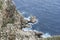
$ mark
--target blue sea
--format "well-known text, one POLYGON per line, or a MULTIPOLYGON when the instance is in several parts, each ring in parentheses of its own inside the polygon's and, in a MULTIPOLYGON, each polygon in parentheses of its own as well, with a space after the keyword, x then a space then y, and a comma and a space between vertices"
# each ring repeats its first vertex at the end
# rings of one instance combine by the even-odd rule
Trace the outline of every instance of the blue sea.
POLYGON ((36 16, 38 20, 38 23, 32 26, 33 31, 34 30, 41 31, 45 33, 48 33, 52 35, 60 35, 60 0, 14 0, 15 4, 16 4, 17 10, 18 10, 26 17, 30 16, 31 15, 36 16))

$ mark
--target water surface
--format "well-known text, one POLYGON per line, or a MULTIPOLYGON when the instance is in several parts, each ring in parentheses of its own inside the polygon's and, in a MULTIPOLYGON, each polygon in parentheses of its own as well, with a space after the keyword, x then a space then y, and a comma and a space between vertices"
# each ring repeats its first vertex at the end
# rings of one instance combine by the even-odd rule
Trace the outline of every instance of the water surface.
POLYGON ((51 34, 52 35, 60 35, 60 0, 14 0, 15 3, 17 8, 20 12, 24 13, 24 14, 26 17, 32 14, 33 15, 34 15, 38 18, 39 22, 35 25, 34 24, 32 29, 37 29, 35 30, 41 31, 45 33, 47 32, 51 34))

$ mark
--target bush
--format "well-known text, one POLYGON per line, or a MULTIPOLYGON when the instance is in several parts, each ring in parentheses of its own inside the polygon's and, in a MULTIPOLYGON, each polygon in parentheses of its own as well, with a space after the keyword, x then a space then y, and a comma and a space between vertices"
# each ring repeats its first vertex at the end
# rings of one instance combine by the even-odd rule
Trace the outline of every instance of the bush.
POLYGON ((0 11, 2 8, 2 2, 0 0, 0 11))

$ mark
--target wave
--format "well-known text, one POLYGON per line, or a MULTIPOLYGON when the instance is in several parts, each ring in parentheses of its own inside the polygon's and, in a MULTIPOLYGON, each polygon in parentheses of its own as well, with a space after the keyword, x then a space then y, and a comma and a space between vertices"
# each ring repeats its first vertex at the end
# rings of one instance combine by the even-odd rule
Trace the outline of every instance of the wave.
MULTIPOLYGON (((34 30, 32 29, 32 25, 37 24, 38 23, 38 19, 37 18, 35 23, 28 23, 30 26, 30 28, 24 28, 21 30, 26 31, 32 31, 39 32, 41 31, 34 30)), ((51 37, 52 36, 48 33, 42 33, 44 34, 40 36, 43 38, 51 37)), ((30 18, 31 16, 27 17, 26 17, 23 19, 30 21, 30 18)), ((27 14, 24 12, 22 12, 22 14, 27 14)))
POLYGON ((44 33, 41 37, 45 38, 50 37, 52 36, 48 33, 44 33))
POLYGON ((30 21, 30 15, 29 17, 25 17, 24 19, 30 21))
MULTIPOLYGON (((48 33, 46 33, 40 32, 44 34, 40 36, 43 38, 51 37, 52 36, 48 33)), ((33 30, 30 28, 24 28, 21 30, 26 31, 32 31, 39 32, 41 31, 33 30)))
POLYGON ((29 28, 24 28, 21 30, 26 31, 31 31, 33 29, 29 28))
POLYGON ((26 14, 27 13, 23 11, 22 14, 26 14))

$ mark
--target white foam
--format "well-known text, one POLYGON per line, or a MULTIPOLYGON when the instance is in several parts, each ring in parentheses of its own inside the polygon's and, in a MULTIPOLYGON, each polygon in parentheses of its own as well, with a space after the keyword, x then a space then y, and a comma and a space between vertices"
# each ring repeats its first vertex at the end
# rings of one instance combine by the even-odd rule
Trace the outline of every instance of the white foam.
POLYGON ((23 18, 26 20, 30 21, 30 19, 28 18, 23 18))
POLYGON ((29 31, 33 29, 29 28, 24 28, 21 30, 25 31, 29 31))
POLYGON ((48 33, 46 33, 41 36, 41 37, 45 38, 50 37, 52 36, 48 33))
POLYGON ((38 23, 38 19, 35 20, 37 21, 33 24, 37 24, 38 23))
MULTIPOLYGON (((24 28, 21 30, 28 31, 37 31, 35 30, 30 29, 33 27, 31 26, 38 23, 38 19, 37 18, 35 23, 28 23, 30 26, 30 28, 24 28)), ((26 17, 23 19, 30 21, 30 16, 28 17, 26 19, 26 17)))
POLYGON ((23 19, 30 21, 30 16, 28 17, 26 19, 26 17, 23 19))
POLYGON ((28 30, 31 31, 37 32, 38 33, 40 31, 34 30, 30 29, 32 30, 28 30))
POLYGON ((27 13, 23 11, 22 14, 26 14, 27 13))

